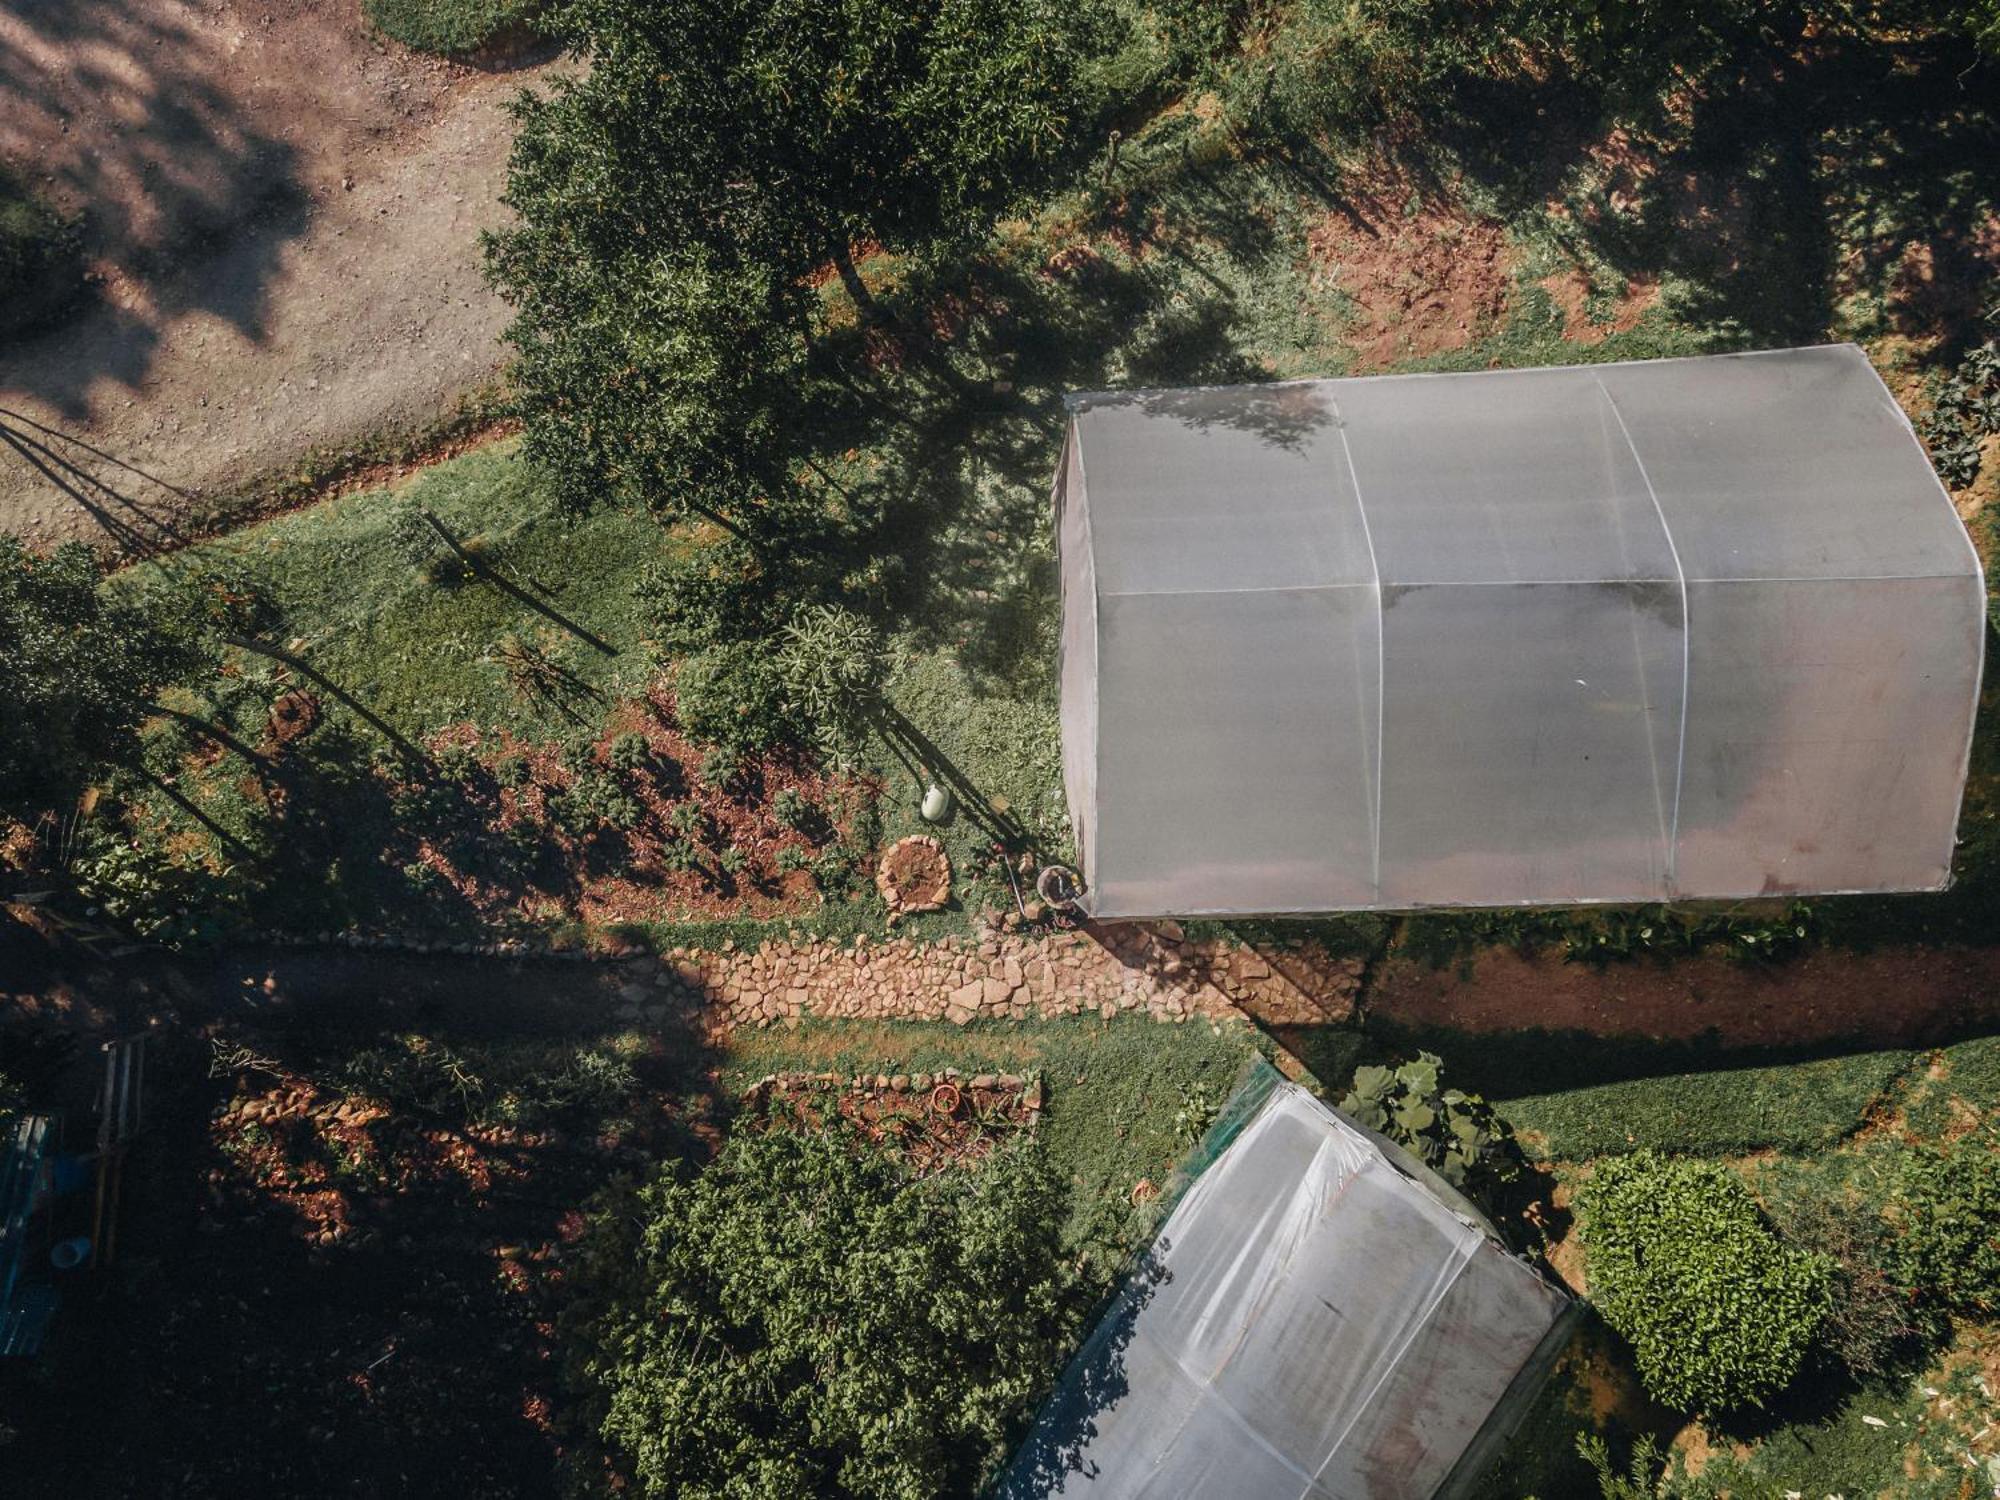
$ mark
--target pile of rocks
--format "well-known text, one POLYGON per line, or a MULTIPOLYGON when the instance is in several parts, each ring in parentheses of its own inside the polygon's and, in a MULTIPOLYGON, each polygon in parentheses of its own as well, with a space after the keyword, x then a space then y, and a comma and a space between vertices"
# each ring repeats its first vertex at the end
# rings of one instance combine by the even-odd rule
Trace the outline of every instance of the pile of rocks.
POLYGON ((766 940, 750 950, 726 941, 720 950, 675 949, 661 960, 640 960, 641 976, 620 993, 627 1019, 659 1019, 670 1006, 700 1006, 737 1026, 795 1025, 804 1017, 922 1021, 1025 1020, 1080 1015, 1143 1015, 1165 1023, 1220 1019, 1241 1010, 1273 1025, 1326 1024, 1350 1019, 1362 972, 1361 960, 1335 957, 1314 941, 1253 949, 1222 941, 1186 939, 1177 923, 1119 925, 1053 934, 988 933, 977 940, 947 939, 930 945, 905 938, 877 941, 766 940))

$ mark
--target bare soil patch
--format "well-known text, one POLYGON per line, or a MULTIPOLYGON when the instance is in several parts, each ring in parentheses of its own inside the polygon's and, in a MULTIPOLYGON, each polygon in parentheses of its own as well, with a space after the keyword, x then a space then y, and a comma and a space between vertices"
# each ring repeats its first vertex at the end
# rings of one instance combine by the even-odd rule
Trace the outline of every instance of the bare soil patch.
POLYGON ((820 1130, 839 1121, 841 1126, 890 1149, 920 1176, 980 1161, 1011 1136, 1035 1126, 1042 1096, 1040 1084, 1019 1075, 963 1074, 955 1068, 942 1073, 843 1078, 833 1074, 787 1074, 763 1080, 749 1091, 735 1126, 797 1124, 820 1130))
POLYGON ((1462 967, 1442 970, 1403 956, 1381 964, 1366 1003, 1369 1017, 1411 1027, 1443 1027, 1472 1032, 1512 1032, 1526 1024, 1546 1030, 1686 1041, 1710 1035, 1727 1047, 1782 1046, 1831 1039, 1866 1041, 1888 1046, 1922 1046, 1963 1034, 1965 1027, 2000 1020, 2000 950, 1900 946, 1871 952, 1817 950, 1777 964, 1697 955, 1661 965, 1641 960, 1601 967, 1498 948, 1483 950, 1462 967))
POLYGON ((1314 284, 1335 286, 1353 305, 1348 337, 1362 368, 1379 368, 1401 360, 1463 348, 1491 330, 1504 313, 1514 257, 1499 221, 1473 214, 1446 198, 1418 189, 1398 173, 1378 172, 1345 193, 1342 207, 1326 215, 1308 233, 1308 251, 1314 284))
MULTIPOLYGON (((422 429, 447 417, 459 396, 492 378, 507 311, 483 283, 477 234, 500 220, 498 197, 513 129, 503 106, 530 73, 499 75, 412 54, 372 36, 355 0, 41 0, 0 13, 0 160, 24 170, 30 185, 85 217, 85 246, 96 285, 69 325, 0 348, 0 406, 80 439, 162 481, 107 469, 132 507, 164 523, 319 450, 343 450, 384 429, 422 429)), ((87 510, 12 455, 0 468, 0 526, 45 542, 100 534, 87 510)))
POLYGON ((1624 281, 1607 309, 1595 309, 1591 304, 1595 289, 1588 274, 1574 266, 1542 278, 1538 284, 1547 291, 1563 318, 1563 339, 1572 343, 1596 344, 1615 333, 1630 332, 1659 299, 1660 287, 1656 281, 1624 281))
MULTIPOLYGON (((483 772, 466 786, 458 835, 473 827, 529 851, 513 870, 497 870, 457 836, 425 839, 419 857, 486 922, 539 921, 555 913, 599 926, 628 922, 744 917, 760 919, 808 909, 820 899, 813 878, 805 868, 788 868, 787 849, 803 862, 821 857, 852 831, 853 820, 877 795, 870 783, 815 767, 806 757, 782 751, 744 762, 727 786, 712 785, 700 774, 704 754, 673 727, 671 692, 659 686, 649 698, 614 707, 582 765, 566 760, 557 746, 502 737, 484 747, 483 772), (631 801, 627 822, 580 830, 560 805, 586 778, 615 788, 631 801), (819 815, 802 830, 785 826, 772 806, 784 791, 794 792, 819 815), (627 735, 643 738, 649 756, 643 766, 614 765, 613 745, 627 735)), ((467 724, 444 731, 431 742, 436 751, 481 745, 477 727, 467 724)))
POLYGON ((943 908, 951 898, 951 863, 941 843, 930 835, 914 835, 899 840, 883 855, 876 872, 876 886, 891 914, 892 922, 903 914, 943 908))

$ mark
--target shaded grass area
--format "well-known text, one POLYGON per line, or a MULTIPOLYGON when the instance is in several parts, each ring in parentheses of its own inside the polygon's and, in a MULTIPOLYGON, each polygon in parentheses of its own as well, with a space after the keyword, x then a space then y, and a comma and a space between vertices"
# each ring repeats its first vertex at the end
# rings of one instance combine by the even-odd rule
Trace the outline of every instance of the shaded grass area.
POLYGON ((1676 1154, 1719 1155, 1764 1150, 1804 1153, 1825 1150, 1860 1128, 1871 1105, 1885 1094, 1914 1062, 1914 1054, 1888 1051, 1778 1065, 1647 1078, 1503 1102, 1503 1110, 1534 1154, 1544 1159, 1577 1160, 1645 1147, 1676 1154))
POLYGON ((544 0, 366 0, 367 19, 385 34, 416 50, 451 55, 473 52, 498 41, 521 35, 544 8, 544 0))
MULTIPOLYGON (((300 642, 300 652, 411 739, 465 718, 527 737, 558 735, 571 726, 552 707, 512 692, 492 649, 513 632, 534 634, 582 686, 610 696, 638 690, 648 667, 628 597, 639 570, 659 546, 659 529, 644 517, 607 509, 578 519, 560 512, 509 440, 430 468, 396 489, 361 492, 271 520, 120 575, 133 585, 202 568, 256 594, 273 611, 268 635, 300 642), (570 630, 477 578, 441 584, 425 578, 396 545, 391 530, 398 508, 421 505, 479 549, 492 568, 578 627, 570 630), (579 631, 607 640, 617 654, 596 650, 579 631)), ((263 726, 239 719, 230 726, 255 736, 263 726)))

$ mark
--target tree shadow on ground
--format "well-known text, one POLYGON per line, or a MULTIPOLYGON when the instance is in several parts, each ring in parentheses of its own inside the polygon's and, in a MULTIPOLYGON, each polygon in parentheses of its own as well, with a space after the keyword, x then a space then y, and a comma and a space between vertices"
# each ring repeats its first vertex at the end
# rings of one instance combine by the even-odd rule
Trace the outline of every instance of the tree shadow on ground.
POLYGON ((1819 342, 1844 323, 1860 336, 1898 335, 1936 342, 1926 356, 1948 363, 1979 330, 1978 316, 2000 261, 2000 68, 1971 61, 1936 38, 1825 36, 1785 50, 1761 44, 1700 80, 1638 106, 1615 107, 1604 94, 1566 79, 1467 80, 1426 119, 1425 148, 1464 170, 1510 214, 1544 215, 1547 230, 1580 265, 1600 264, 1632 284, 1675 281, 1674 318, 1747 347, 1819 342))
POLYGON ((38 156, 36 188, 67 204, 84 205, 85 248, 146 281, 148 295, 98 299, 85 326, 45 332, 0 368, 0 387, 30 391, 73 422, 89 418, 92 388, 103 379, 131 388, 145 378, 165 325, 186 312, 210 313, 252 340, 263 339, 270 309, 269 288, 287 243, 304 232, 309 204, 300 181, 300 153, 294 143, 251 124, 240 100, 219 86, 213 33, 194 24, 196 13, 173 8, 37 0, 10 10, 11 45, 0 46, 0 126, 38 156), (216 265, 184 277, 159 274, 175 256, 227 234, 232 238, 216 265), (72 349, 80 338, 90 352, 88 360, 39 361, 32 356, 36 344, 61 340, 72 349))
POLYGON ((854 557, 893 554, 899 568, 881 604, 930 646, 952 646, 976 678, 989 682, 1048 685, 1051 653, 1043 626, 1054 581, 1046 508, 1068 391, 1097 388, 1251 383, 1265 378, 1231 280, 1284 253, 1240 176, 1177 165, 1144 188, 1099 195, 1089 219, 1096 247, 1067 247, 1042 263, 1030 252, 990 254, 919 276, 885 302, 891 323, 830 334, 818 354, 822 377, 802 439, 819 467, 837 472, 856 512, 871 518, 835 544, 854 557), (867 452, 868 470, 855 473, 842 455, 867 452))
POLYGON ((722 1107, 707 1043, 682 1012, 651 1026, 635 1094, 506 1130, 408 1108, 351 1128, 333 1116, 354 1058, 418 1032, 478 1064, 489 1048, 592 1046, 626 1028, 613 1018, 620 970, 434 960, 414 956, 282 953, 220 961, 201 1012, 175 1035, 149 1068, 149 1127, 128 1167, 119 1264, 67 1289, 56 1337, 31 1381, 8 1383, 15 1434, 2 1467, 21 1493, 201 1495, 245 1493, 517 1496, 562 1494, 560 1361, 552 1324, 562 1303, 556 1256, 593 1193, 620 1173, 703 1150, 699 1135, 722 1107), (261 1121, 222 1113, 232 1097, 279 1100, 295 1080, 315 1085, 313 1103, 261 1121), (347 1232, 328 1244, 317 1234, 335 1200, 347 1232), (407 1178, 376 1181, 369 1160, 407 1169, 407 1178), (121 1416, 108 1430, 94 1416, 106 1403, 121 1416))

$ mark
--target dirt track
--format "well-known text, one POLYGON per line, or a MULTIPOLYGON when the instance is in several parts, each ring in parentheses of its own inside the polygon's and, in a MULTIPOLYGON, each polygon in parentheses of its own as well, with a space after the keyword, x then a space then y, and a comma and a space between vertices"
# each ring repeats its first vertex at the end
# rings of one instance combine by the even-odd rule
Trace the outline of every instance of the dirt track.
POLYGON ((1475 1033, 1519 1031, 1522 1027, 1687 1042, 1710 1034, 1725 1047, 1785 1046, 1832 1041, 1921 1046, 2000 1023, 2000 949, 1904 946, 1863 953, 1830 948, 1771 963, 1703 956, 1660 963, 1641 960, 1596 966, 1495 948, 1478 953, 1468 974, 1401 959, 1389 961, 1374 976, 1363 1006, 1370 1019, 1411 1027, 1444 1027, 1475 1033))
MULTIPOLYGON (((0 16, 0 160, 34 164, 33 185, 63 206, 87 212, 86 248, 98 279, 92 305, 65 327, 0 348, 0 406, 83 440, 198 496, 222 493, 322 445, 337 446, 377 430, 432 421, 497 368, 507 309, 483 284, 477 232, 495 222, 512 128, 504 104, 535 71, 477 72, 381 46, 367 32, 356 0, 19 0, 0 16)), ((88 514, 10 453, 0 465, 0 526, 42 542, 96 534, 88 514)), ((132 481, 130 498, 165 513, 185 503, 165 489, 132 481)))

